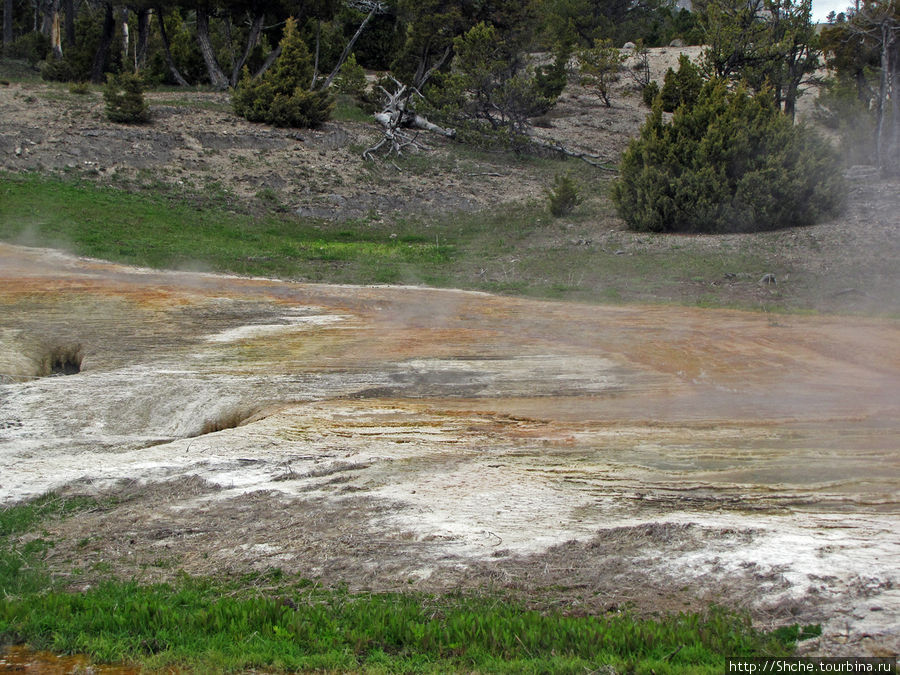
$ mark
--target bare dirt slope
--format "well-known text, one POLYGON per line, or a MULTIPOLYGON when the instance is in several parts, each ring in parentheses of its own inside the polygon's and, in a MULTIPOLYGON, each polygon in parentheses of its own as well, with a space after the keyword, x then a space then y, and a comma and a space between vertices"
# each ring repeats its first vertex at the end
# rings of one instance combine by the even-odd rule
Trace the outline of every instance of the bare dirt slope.
POLYGON ((117 506, 52 525, 51 567, 80 589, 110 574, 147 581, 169 578, 177 572, 230 573, 274 567, 357 589, 499 588, 522 595, 532 604, 595 612, 627 607, 639 612, 700 608, 710 601, 749 608, 761 624, 822 621, 826 636, 805 648, 830 654, 896 653, 899 646, 897 440, 900 435, 900 327, 887 320, 786 316, 666 307, 606 307, 532 301, 470 293, 411 288, 315 286, 268 280, 130 269, 41 250, 0 245, 0 371, 17 374, 0 387, 0 495, 7 502, 53 489, 117 495, 117 506), (80 357, 81 373, 33 378, 48 352, 80 357))
MULTIPOLYGON (((228 94, 201 92, 150 93, 152 124, 138 128, 106 122, 99 91, 80 97, 57 85, 14 84, 0 89, 0 169, 65 172, 131 190, 160 189, 182 193, 186 199, 234 201, 264 209, 274 206, 303 215, 340 221, 353 218, 381 224, 406 214, 435 214, 498 208, 505 203, 534 203, 536 216, 544 212, 545 191, 555 173, 571 169, 577 162, 547 166, 498 153, 475 152, 441 138, 429 139, 434 150, 401 161, 378 164, 364 161, 360 153, 378 138, 377 128, 369 122, 335 121, 318 130, 282 130, 246 122, 232 114, 228 94)), ((618 253, 634 259, 635 266, 673 251, 739 257, 749 252, 763 261, 758 269, 729 268, 727 276, 709 277, 686 268, 677 285, 659 288, 651 283, 615 290, 624 301, 702 302, 710 294, 721 304, 763 308, 772 303, 793 309, 897 315, 900 311, 900 284, 896 264, 900 251, 900 184, 880 179, 873 170, 859 166, 849 172, 847 211, 836 219, 813 227, 750 235, 706 236, 651 236, 626 232, 603 195, 610 171, 583 172, 591 216, 570 224, 564 219, 542 228, 520 246, 531 251, 571 250, 589 255, 589 264, 560 272, 559 283, 578 286, 579 297, 611 298, 605 262, 618 253), (763 287, 758 282, 765 272, 777 272, 778 287, 763 287)), ((614 165, 647 114, 632 81, 624 76, 616 87, 611 108, 604 107, 594 95, 572 82, 536 134, 596 153, 614 165)), ((494 261, 475 260, 458 281, 460 286, 498 283, 517 273, 517 255, 494 261)), ((684 50, 696 59, 700 48, 651 50, 651 72, 658 81, 684 50)), ((807 117, 814 98, 811 92, 799 100, 807 117)))
MULTIPOLYGON (((70 94, 60 86, 14 84, 0 89, 0 115, 5 122, 0 132, 0 168, 83 171, 105 181, 148 183, 158 180, 193 189, 214 183, 242 197, 253 197, 262 189, 274 190, 288 206, 311 215, 345 218, 376 212, 451 210, 470 210, 496 205, 498 194, 505 202, 542 198, 546 181, 526 171, 513 171, 501 155, 493 163, 489 158, 451 157, 445 139, 430 138, 436 149, 422 165, 405 171, 361 161, 361 151, 378 140, 377 126, 367 122, 330 122, 318 130, 284 130, 247 122, 232 113, 229 93, 148 93, 153 123, 145 127, 111 124, 105 118, 102 98, 98 91, 82 96, 70 94)), ((545 119, 537 135, 587 149, 614 163, 647 114, 633 81, 625 76, 617 86, 612 108, 605 108, 593 94, 572 83, 557 106, 545 119)), ((658 81, 683 51, 696 58, 700 47, 651 50, 651 73, 658 81)))

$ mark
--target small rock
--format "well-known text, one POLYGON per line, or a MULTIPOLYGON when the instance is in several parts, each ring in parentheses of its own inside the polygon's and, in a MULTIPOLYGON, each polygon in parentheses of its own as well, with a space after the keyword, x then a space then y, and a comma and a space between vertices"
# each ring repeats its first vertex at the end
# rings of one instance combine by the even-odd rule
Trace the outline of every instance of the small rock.
POLYGON ((18 157, 22 156, 23 150, 21 146, 17 146, 15 149, 15 155, 18 157))
POLYGON ((685 47, 685 43, 683 39, 677 38, 672 40, 669 44, 670 47, 680 48, 685 47))
POLYGON ((629 41, 624 44, 622 48, 624 50, 633 50, 637 47, 636 46, 634 42, 629 41))

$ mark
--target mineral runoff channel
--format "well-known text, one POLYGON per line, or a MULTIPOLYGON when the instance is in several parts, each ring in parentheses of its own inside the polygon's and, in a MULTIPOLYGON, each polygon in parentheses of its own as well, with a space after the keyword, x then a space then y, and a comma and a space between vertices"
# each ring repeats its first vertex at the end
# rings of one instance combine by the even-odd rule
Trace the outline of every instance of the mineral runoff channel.
POLYGON ((147 494, 114 519, 84 521, 111 542, 127 537, 137 550, 163 546, 190 573, 273 567, 379 589, 414 581, 417 589, 456 587, 488 578, 538 583, 578 583, 606 601, 651 606, 663 596, 676 608, 679 592, 701 600, 731 601, 764 616, 822 622, 824 636, 803 648, 809 653, 886 656, 900 649, 900 555, 898 495, 900 420, 900 324, 893 319, 782 315, 666 306, 606 306, 535 301, 477 293, 409 287, 311 285, 275 280, 131 268, 40 249, 0 245, 0 499, 6 504, 59 488, 100 491, 140 486, 147 494))

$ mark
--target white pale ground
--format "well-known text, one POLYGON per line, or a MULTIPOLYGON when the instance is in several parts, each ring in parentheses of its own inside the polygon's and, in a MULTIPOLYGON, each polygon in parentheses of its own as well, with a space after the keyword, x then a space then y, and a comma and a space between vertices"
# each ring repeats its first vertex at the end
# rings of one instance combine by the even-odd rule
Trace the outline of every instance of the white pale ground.
MULTIPOLYGON (((514 554, 537 553, 571 540, 589 540, 602 529, 651 523, 684 523, 748 533, 660 559, 652 549, 633 561, 689 578, 725 579, 749 569, 778 573, 791 584, 788 591, 761 586, 757 602, 775 604, 783 594, 802 596, 813 591, 832 605, 826 631, 833 643, 845 635, 868 635, 882 649, 900 649, 900 519, 897 508, 897 350, 884 364, 872 363, 862 347, 838 374, 808 345, 799 345, 765 316, 705 310, 684 348, 700 355, 670 369, 667 356, 641 361, 648 331, 654 351, 677 335, 678 308, 645 308, 634 313, 636 323, 645 314, 663 318, 642 325, 623 319, 632 309, 553 304, 416 288, 313 287, 268 280, 265 292, 279 299, 250 321, 211 330, 200 318, 190 325, 191 340, 128 365, 88 368, 75 375, 0 384, 0 498, 5 504, 83 479, 101 487, 120 479, 159 481, 197 475, 224 488, 202 502, 263 490, 335 500, 343 498, 328 480, 341 472, 354 493, 400 506, 381 518, 380 525, 411 533, 457 559, 488 560, 500 547, 514 554), (754 423, 695 411, 685 418, 666 401, 690 394, 714 409, 731 398, 749 407, 759 403, 752 390, 794 393, 808 381, 826 405, 802 400, 754 423), (197 437, 204 422, 250 406, 263 410, 256 422, 197 437), (302 349, 339 343, 348 364, 377 337, 385 350, 352 367, 336 367, 332 352, 301 357, 302 349), (597 329, 614 320, 634 337, 614 346, 570 333, 593 320, 597 329), (629 405, 658 411, 641 419, 584 421, 577 411, 629 405), (440 336, 452 330, 479 336, 453 356, 440 336), (740 376, 745 359, 774 376, 770 383, 751 369, 740 376), (757 335, 741 347, 721 344, 744 332, 757 335), (680 495, 721 500, 722 507, 681 499, 680 495), (490 358, 472 358, 481 339, 490 358), (765 508, 726 507, 722 494, 737 503, 765 508), (540 319, 551 311, 558 317, 546 325, 540 319), (530 404, 532 415, 515 413, 530 404)), ((0 245, 0 278, 16 278, 13 259, 22 257, 22 274, 71 281, 75 293, 104 276, 127 289, 190 288, 191 298, 243 293, 251 282, 234 278, 142 271, 0 245)), ((843 335, 843 319, 786 317, 798 336, 827 324, 830 335, 843 335)), ((897 325, 873 323, 863 344, 896 344, 897 325)), ((247 548, 254 555, 291 557, 292 552, 275 540, 247 548)), ((417 571, 424 579, 439 562, 437 558, 417 571)), ((837 348, 828 342, 820 349, 829 359, 837 348)))

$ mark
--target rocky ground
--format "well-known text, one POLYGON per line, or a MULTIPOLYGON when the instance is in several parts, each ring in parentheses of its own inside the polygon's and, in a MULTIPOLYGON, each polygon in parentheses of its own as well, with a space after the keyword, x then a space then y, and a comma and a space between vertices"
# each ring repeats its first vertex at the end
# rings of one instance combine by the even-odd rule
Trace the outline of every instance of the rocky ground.
MULTIPOLYGON (((426 139, 436 148, 422 163, 403 171, 362 161, 361 152, 378 140, 379 132, 370 122, 330 122, 318 130, 286 130, 250 123, 232 114, 228 93, 169 92, 148 94, 153 123, 143 127, 110 124, 105 118, 102 98, 97 91, 79 97, 58 86, 11 83, 0 90, 0 112, 5 122, 0 134, 0 167, 12 170, 64 170, 88 173, 103 181, 165 181, 180 187, 204 187, 212 182, 247 199, 262 189, 273 190, 287 206, 311 215, 345 218, 376 212, 476 209, 495 204, 498 194, 507 202, 543 198, 544 180, 518 168, 503 156, 449 158, 448 142, 438 137, 426 139)), ((591 152, 614 163, 647 114, 633 80, 624 76, 617 87, 611 108, 604 107, 595 95, 572 83, 557 107, 541 120, 537 135, 591 152)), ((697 57, 698 47, 652 51, 651 72, 659 81, 681 52, 697 57)))

